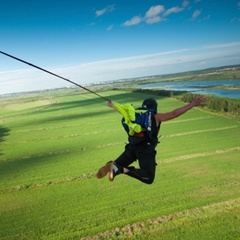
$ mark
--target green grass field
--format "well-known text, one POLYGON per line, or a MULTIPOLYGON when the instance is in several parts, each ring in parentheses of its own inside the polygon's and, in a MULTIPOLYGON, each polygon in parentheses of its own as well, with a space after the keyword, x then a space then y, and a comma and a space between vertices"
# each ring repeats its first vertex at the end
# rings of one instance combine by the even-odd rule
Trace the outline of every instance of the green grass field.
MULTIPOLYGON (((0 234, 0 239, 22 240, 37 239, 159 239, 203 240, 212 239, 222 240, 240 239, 240 133, 240 121, 213 114, 203 108, 195 108, 179 118, 162 124, 160 142, 157 148, 157 168, 155 182, 150 186, 124 175, 118 176, 112 183, 106 178, 100 180, 95 177, 97 169, 108 161, 117 157, 123 150, 127 137, 120 124, 121 116, 116 112, 106 106, 105 102, 93 95, 77 90, 65 90, 39 94, 0 99, 0 234)), ((150 96, 137 93, 127 93, 119 91, 109 91, 100 93, 106 97, 122 103, 130 102, 137 108, 143 99, 150 96)), ((171 98, 158 97, 159 112, 166 112, 183 105, 183 103, 171 98)))

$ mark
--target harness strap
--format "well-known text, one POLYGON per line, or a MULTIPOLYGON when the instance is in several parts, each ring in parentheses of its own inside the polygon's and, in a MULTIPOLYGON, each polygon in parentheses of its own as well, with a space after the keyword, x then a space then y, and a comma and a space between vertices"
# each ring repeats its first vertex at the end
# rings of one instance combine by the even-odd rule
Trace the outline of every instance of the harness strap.
POLYGON ((134 137, 139 137, 140 138, 145 137, 145 136, 144 132, 138 132, 140 133, 136 133, 135 132, 134 137))

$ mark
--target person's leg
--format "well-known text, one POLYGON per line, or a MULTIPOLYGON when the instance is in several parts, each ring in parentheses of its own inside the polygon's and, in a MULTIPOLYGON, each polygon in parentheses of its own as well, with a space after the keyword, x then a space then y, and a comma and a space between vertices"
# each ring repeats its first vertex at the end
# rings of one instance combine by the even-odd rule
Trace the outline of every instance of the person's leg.
MULTIPOLYGON (((136 158, 134 154, 130 145, 131 144, 126 144, 124 152, 113 162, 114 161, 110 161, 105 165, 99 169, 96 175, 98 179, 105 177, 108 173, 109 172, 115 168, 115 172, 117 173, 116 176, 119 173, 124 173, 124 169, 125 171, 127 170, 122 167, 126 167, 136 160, 136 158), (112 164, 115 163, 115 165, 112 164), (117 166, 118 169, 116 169, 117 166)), ((109 178, 110 180, 111 182, 115 176, 109 178)))
POLYGON ((136 157, 134 149, 134 146, 127 144, 125 148, 125 150, 114 162, 110 163, 110 167, 109 180, 112 181, 113 181, 116 175, 128 172, 128 166, 134 162, 135 160, 136 162, 136 157))
POLYGON ((112 182, 116 175, 123 173, 140 181, 147 184, 152 184, 154 180, 155 176, 156 163, 155 159, 156 153, 155 147, 150 146, 146 145, 138 146, 129 145, 126 149, 126 150, 116 161, 111 163, 110 165, 110 169, 109 180, 112 182), (129 165, 136 160, 136 157, 138 159, 139 163, 139 170, 134 167, 129 165))
POLYGON ((128 143, 125 147, 125 150, 117 159, 116 158, 114 162, 118 165, 125 168, 127 167, 135 161, 137 160, 136 155, 134 150, 134 146, 133 146, 129 144, 128 143))
POLYGON ((144 183, 148 184, 152 184, 154 180, 155 176, 156 162, 155 160, 156 152, 154 148, 155 147, 147 146, 136 147, 137 155, 137 157, 139 161, 139 169, 137 169, 134 167, 127 167, 127 168, 129 171, 125 173, 129 176, 137 179, 144 183))

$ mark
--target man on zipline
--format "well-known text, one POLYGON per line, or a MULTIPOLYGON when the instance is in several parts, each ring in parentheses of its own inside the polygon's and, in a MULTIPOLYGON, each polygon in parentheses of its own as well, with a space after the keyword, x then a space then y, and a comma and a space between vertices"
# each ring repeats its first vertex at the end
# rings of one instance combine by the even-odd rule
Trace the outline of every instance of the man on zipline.
MULTIPOLYGON (((157 113, 157 104, 156 100, 152 98, 146 99, 143 101, 141 109, 154 109, 154 113, 151 117, 151 139, 148 135, 146 129, 142 129, 142 131, 132 134, 128 134, 128 139, 129 143, 125 147, 124 152, 114 161, 110 161, 104 166, 99 169, 97 173, 97 178, 102 178, 109 173, 109 180, 113 181, 116 176, 120 174, 125 174, 147 184, 152 184, 154 180, 155 176, 156 162, 155 158, 156 156, 156 151, 155 149, 158 143, 158 134, 160 127, 161 122, 167 121, 176 118, 185 113, 194 107, 201 105, 205 101, 204 97, 197 97, 191 102, 182 107, 176 109, 170 112, 164 113, 157 113), (136 168, 130 165, 138 159, 139 164, 139 168, 136 168)), ((125 113, 129 114, 130 111, 129 108, 125 108, 121 105, 114 102, 107 102, 107 106, 113 108, 122 114, 123 114, 125 121, 127 117, 125 113)), ((129 121, 131 126, 132 122, 133 121, 129 121)), ((130 129, 127 127, 128 131, 130 129)))

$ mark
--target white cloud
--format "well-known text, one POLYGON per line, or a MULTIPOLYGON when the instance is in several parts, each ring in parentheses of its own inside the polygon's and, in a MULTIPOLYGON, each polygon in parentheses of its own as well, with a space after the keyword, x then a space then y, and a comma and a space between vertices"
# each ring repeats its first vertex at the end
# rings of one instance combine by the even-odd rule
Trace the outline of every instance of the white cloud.
POLYGON ((193 19, 195 19, 200 16, 201 12, 200 10, 195 10, 192 16, 193 19))
POLYGON ((164 16, 169 16, 167 15, 178 13, 184 11, 189 4, 189 1, 188 0, 184 0, 182 3, 182 7, 176 6, 169 9, 164 12, 164 16))
POLYGON ((95 13, 97 17, 98 17, 106 13, 106 9, 101 9, 103 10, 97 10, 95 13))
POLYGON ((157 6, 153 6, 146 12, 145 16, 145 20, 147 24, 151 24, 163 21, 165 20, 161 17, 159 15, 165 11, 165 10, 163 5, 155 5, 157 6))
POLYGON ((114 25, 110 25, 107 29, 107 31, 111 31, 113 29, 114 25))
POLYGON ((182 4, 183 9, 184 8, 188 6, 189 5, 189 1, 188 0, 184 0, 182 4))
POLYGON ((159 15, 165 11, 163 10, 165 10, 163 5, 158 5, 150 7, 150 9, 146 12, 145 17, 135 16, 131 19, 123 23, 124 26, 130 26, 137 25, 142 22, 144 21, 145 22, 148 24, 151 24, 156 23, 162 21, 164 21, 164 18, 163 18, 159 15))
POLYGON ((142 18, 138 16, 134 16, 131 20, 128 20, 122 24, 125 26, 130 26, 139 24, 142 20, 142 18))
POLYGON ((148 18, 146 19, 146 23, 149 24, 154 24, 155 23, 164 21, 166 19, 159 17, 161 16, 153 16, 155 17, 148 18))
POLYGON ((164 13, 164 16, 167 16, 173 13, 178 13, 184 10, 184 8, 183 7, 179 8, 181 7, 173 7, 169 9, 164 13))
POLYGON ((115 5, 110 5, 100 10, 96 10, 95 15, 96 13, 96 17, 102 16, 103 15, 109 12, 111 12, 115 10, 115 5))
POLYGON ((1 80, 1 85, 0 94, 10 93, 15 92, 20 92, 36 90, 61 87, 67 85, 61 79, 60 82, 57 78, 46 73, 44 73, 36 69, 32 68, 33 69, 25 69, 13 71, 10 71, 0 72, 1 80))
POLYGON ((210 49, 223 48, 240 47, 240 42, 231 42, 229 43, 219 44, 211 45, 207 45, 202 48, 210 49))
POLYGON ((150 8, 146 13, 146 18, 150 18, 155 17, 161 13, 165 11, 163 10, 165 10, 163 5, 156 5, 158 6, 154 6, 150 7, 150 8))
POLYGON ((189 1, 188 0, 184 0, 182 3, 182 7, 178 7, 178 6, 170 8, 171 9, 165 10, 165 7, 162 5, 158 5, 150 7, 148 11, 146 12, 144 17, 142 18, 138 16, 133 17, 132 19, 127 21, 123 23, 124 26, 128 26, 137 25, 142 22, 146 22, 148 24, 152 24, 164 21, 167 20, 164 18, 170 15, 170 14, 177 13, 184 11, 187 6, 189 5, 189 1))

